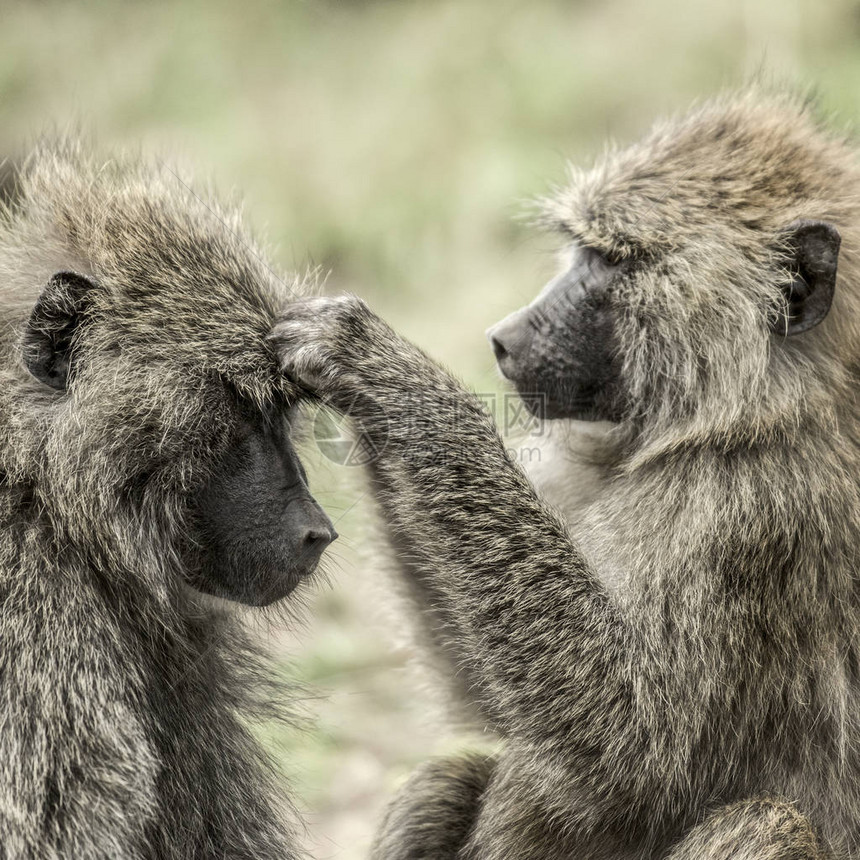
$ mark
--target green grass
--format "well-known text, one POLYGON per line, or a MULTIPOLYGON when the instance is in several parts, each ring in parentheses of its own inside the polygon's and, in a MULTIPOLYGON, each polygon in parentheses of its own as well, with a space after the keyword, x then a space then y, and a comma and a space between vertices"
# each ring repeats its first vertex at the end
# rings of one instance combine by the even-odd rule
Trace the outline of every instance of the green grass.
MULTIPOLYGON (((480 390, 497 390, 497 378, 482 333, 489 324, 531 297, 553 268, 552 240, 535 235, 520 216, 527 201, 563 179, 566 160, 587 161, 607 137, 631 139, 653 119, 759 71, 802 84, 817 83, 824 105, 855 121, 860 87, 860 5, 846 0, 745 0, 637 3, 632 0, 442 0, 231 2, 43 3, 0 3, 0 148, 13 153, 44 128, 77 120, 109 146, 121 142, 177 155, 225 188, 243 188, 250 218, 275 244, 277 262, 286 268, 316 265, 332 271, 327 288, 359 292, 397 326, 480 390)), ((317 857, 361 857, 383 800, 412 764, 449 743, 430 717, 435 702, 409 681, 402 654, 391 649, 391 620, 379 609, 376 566, 359 552, 367 508, 356 485, 318 459, 312 473, 321 498, 339 521, 338 561, 297 635, 268 631, 287 675, 316 689, 304 733, 268 726, 263 734, 290 776, 312 832, 308 842, 317 857)))

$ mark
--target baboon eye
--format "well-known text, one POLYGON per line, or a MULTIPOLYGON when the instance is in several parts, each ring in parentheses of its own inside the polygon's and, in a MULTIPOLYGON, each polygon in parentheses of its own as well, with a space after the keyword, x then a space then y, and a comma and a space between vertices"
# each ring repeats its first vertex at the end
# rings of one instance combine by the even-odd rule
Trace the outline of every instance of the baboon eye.
POLYGON ((612 278, 613 270, 617 268, 617 263, 610 262, 606 254, 600 250, 591 247, 583 249, 586 265, 581 276, 581 283, 586 292, 598 290, 602 291, 612 278))

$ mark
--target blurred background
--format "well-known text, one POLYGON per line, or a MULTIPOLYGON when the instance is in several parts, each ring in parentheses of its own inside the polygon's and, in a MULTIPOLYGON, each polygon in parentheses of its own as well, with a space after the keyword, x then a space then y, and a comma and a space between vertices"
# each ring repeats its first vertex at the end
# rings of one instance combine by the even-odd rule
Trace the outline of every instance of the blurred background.
MULTIPOLYGON (((330 274, 325 289, 358 292, 389 320, 481 392, 500 389, 483 332, 488 325, 532 297, 553 269, 553 240, 536 235, 522 216, 528 200, 564 180, 566 161, 587 162, 609 136, 624 142, 645 130, 652 119, 759 73, 818 90, 821 102, 849 127, 860 109, 860 4, 854 0, 687 0, 526 0, 327 0, 100 3, 34 2, 15 4, 2 0, 0 8, 0 142, 3 153, 19 153, 39 131, 77 121, 106 147, 126 143, 181 161, 226 190, 241 189, 251 223, 273 244, 276 262, 286 269, 316 266, 330 274)), ((415 763, 456 743, 456 732, 440 719, 439 695, 418 680, 379 585, 379 564, 365 545, 369 505, 352 470, 329 462, 311 442, 304 447, 316 493, 331 512, 341 534, 325 577, 307 597, 300 618, 251 619, 276 656, 285 687, 301 684, 302 718, 297 727, 263 726, 260 732, 280 762, 307 822, 306 846, 315 859, 364 857, 382 805, 415 763)))

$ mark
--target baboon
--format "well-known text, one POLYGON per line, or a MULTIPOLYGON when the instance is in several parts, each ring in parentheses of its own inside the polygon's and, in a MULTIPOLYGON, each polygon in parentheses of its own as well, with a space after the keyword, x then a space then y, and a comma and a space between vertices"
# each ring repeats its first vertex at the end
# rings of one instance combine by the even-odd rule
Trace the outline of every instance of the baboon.
POLYGON ((314 568, 335 529, 311 496, 285 420, 298 405, 298 391, 283 378, 267 335, 291 289, 274 276, 231 208, 198 199, 168 169, 133 158, 99 159, 83 142, 44 142, 20 168, 14 204, 0 215, 0 314, 0 679, 0 853, 5 858, 173 858, 296 858, 288 806, 275 789, 273 769, 246 722, 270 705, 265 670, 227 602, 266 605, 289 594, 314 568))
MULTIPOLYGON (((381 453, 369 475, 382 517, 404 559, 403 566, 459 676, 503 744, 498 756, 455 757, 426 765, 410 780, 390 809, 374 847, 375 858, 601 858, 769 858, 860 857, 860 551, 859 278, 860 172, 854 145, 828 132, 801 99, 756 88, 708 102, 683 118, 659 125, 639 144, 609 153, 544 205, 545 217, 562 235, 563 270, 531 305, 489 332, 500 367, 522 394, 539 392, 548 418, 611 422, 587 481, 587 497, 564 520, 539 494, 510 456, 477 398, 353 298, 306 300, 287 309, 275 332, 286 373, 332 406, 352 413, 381 453)), ((567 491, 575 493, 576 467, 561 458, 546 468, 572 471, 567 491)))

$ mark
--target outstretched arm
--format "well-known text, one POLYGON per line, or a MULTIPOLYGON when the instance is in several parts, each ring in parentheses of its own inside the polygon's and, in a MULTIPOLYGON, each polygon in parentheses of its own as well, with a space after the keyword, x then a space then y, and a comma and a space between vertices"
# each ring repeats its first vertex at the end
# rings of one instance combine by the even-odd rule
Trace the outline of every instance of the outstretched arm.
POLYGON ((412 568, 431 592, 455 642, 459 669, 476 688, 484 709, 508 739, 508 754, 518 759, 518 778, 531 784, 531 799, 539 806, 564 810, 573 829, 608 827, 645 838, 687 824, 693 808, 710 799, 715 781, 726 776, 725 765, 716 770, 703 742, 709 721, 731 717, 701 686, 716 670, 702 664, 705 643, 719 657, 718 631, 711 630, 707 612, 689 630, 677 632, 685 644, 669 662, 610 597, 554 513, 543 504, 519 467, 509 458, 494 425, 476 398, 412 344, 399 337, 357 298, 310 298, 290 305, 274 333, 285 371, 329 404, 352 415, 377 455, 373 469, 378 500, 391 531, 411 551, 412 568))

